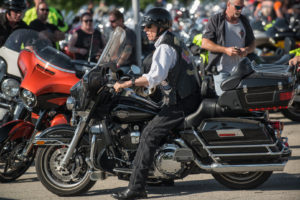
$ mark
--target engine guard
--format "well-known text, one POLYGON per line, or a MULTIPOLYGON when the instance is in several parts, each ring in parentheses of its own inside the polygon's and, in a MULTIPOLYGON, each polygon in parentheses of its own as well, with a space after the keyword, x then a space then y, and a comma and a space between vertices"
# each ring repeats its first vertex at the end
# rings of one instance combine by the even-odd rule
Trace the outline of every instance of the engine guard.
POLYGON ((10 140, 15 140, 22 137, 29 139, 31 135, 32 134, 34 129, 34 125, 31 123, 27 121, 21 120, 14 120, 2 125, 0 128, 0 143, 1 143, 9 137, 10 137, 10 140))
POLYGON ((70 126, 65 124, 61 124, 53 127, 48 128, 41 132, 36 135, 33 143, 38 146, 51 145, 69 145, 74 135, 75 130, 74 128, 70 126), (72 131, 64 131, 62 130, 66 130, 67 129, 72 131), (59 130, 59 135, 58 133, 59 130))

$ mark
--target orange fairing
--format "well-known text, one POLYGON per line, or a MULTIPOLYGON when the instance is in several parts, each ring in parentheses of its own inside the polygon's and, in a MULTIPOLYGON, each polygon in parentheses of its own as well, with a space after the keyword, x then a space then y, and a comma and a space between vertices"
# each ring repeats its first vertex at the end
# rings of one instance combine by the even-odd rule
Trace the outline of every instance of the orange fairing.
POLYGON ((61 97, 63 98, 56 98, 47 100, 47 102, 55 104, 60 106, 65 104, 67 99, 66 97, 61 97))
POLYGON ((66 115, 60 114, 56 115, 55 117, 51 122, 51 127, 56 125, 63 124, 68 124, 68 121, 65 116, 66 115))
POLYGON ((32 52, 26 51, 22 51, 19 56, 18 60, 18 64, 21 71, 26 72, 26 76, 24 76, 20 87, 26 89, 30 91, 37 96, 44 94, 51 93, 57 93, 70 94, 70 88, 74 85, 80 80, 75 76, 75 71, 69 70, 65 70, 57 66, 51 64, 47 62, 37 55, 34 51, 32 52))

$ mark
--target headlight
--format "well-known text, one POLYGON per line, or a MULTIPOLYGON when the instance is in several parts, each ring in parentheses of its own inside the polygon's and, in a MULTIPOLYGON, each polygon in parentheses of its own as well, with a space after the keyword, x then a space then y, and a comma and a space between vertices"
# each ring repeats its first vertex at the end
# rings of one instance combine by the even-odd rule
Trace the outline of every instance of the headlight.
POLYGON ((75 106, 76 102, 74 98, 72 97, 68 97, 66 102, 66 106, 68 110, 72 110, 75 106))
POLYGON ((1 58, 0 59, 0 82, 1 82, 6 72, 7 68, 6 62, 1 58))
POLYGON ((20 83, 17 80, 13 79, 6 79, 2 82, 1 86, 1 90, 3 94, 10 97, 14 97, 18 95, 20 83))
POLYGON ((36 96, 31 92, 25 89, 21 92, 21 98, 25 106, 31 108, 35 106, 36 106, 37 100, 36 101, 36 96))

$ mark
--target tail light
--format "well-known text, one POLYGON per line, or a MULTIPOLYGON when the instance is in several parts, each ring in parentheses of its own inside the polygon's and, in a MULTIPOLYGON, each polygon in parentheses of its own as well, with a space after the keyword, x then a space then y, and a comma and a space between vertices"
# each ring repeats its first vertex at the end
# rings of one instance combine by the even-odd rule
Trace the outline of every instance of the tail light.
POLYGON ((281 138, 281 134, 284 127, 284 126, 283 122, 277 121, 271 121, 269 122, 272 127, 275 131, 276 136, 279 140, 281 138))
POLYGON ((293 91, 289 91, 291 92, 283 92, 279 94, 279 98, 281 102, 282 101, 291 100, 292 99, 294 94, 293 91))

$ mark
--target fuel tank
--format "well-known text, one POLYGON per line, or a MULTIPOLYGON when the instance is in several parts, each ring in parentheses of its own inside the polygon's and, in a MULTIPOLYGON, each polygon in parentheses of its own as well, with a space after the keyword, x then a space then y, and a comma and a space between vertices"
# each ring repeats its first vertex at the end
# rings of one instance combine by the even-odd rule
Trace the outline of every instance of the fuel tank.
POLYGON ((111 115, 113 119, 120 123, 125 123, 138 122, 151 120, 159 111, 159 106, 153 102, 138 96, 134 97, 126 97, 122 96, 118 98, 118 100, 113 103, 113 108, 111 112, 111 115))

